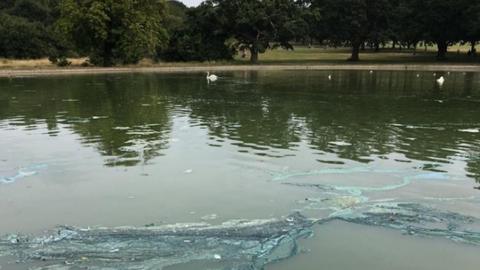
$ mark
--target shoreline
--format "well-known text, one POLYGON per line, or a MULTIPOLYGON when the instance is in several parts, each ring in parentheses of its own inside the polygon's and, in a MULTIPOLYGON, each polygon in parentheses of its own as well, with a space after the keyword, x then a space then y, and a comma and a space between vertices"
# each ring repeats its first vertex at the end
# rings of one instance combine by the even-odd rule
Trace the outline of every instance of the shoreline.
POLYGON ((97 67, 54 68, 10 69, 0 69, 0 78, 52 76, 65 75, 109 74, 134 73, 180 73, 198 72, 249 71, 270 71, 293 70, 365 70, 388 71, 411 71, 466 72, 480 72, 480 65, 464 64, 312 64, 310 65, 306 64, 302 65, 296 64, 261 64, 257 65, 221 65, 169 66, 147 67, 107 67, 109 68, 97 67))

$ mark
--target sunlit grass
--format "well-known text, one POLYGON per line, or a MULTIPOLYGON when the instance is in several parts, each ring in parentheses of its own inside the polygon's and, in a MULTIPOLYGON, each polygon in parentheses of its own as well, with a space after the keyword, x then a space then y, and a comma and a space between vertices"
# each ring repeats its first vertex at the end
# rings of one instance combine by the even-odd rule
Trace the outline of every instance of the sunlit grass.
MULTIPOLYGON (((56 67, 55 65, 50 62, 47 58, 37 59, 8 59, 0 58, 0 68, 5 69, 38 68, 52 68, 56 67)), ((80 66, 84 61, 85 63, 86 58, 75 58, 73 59, 69 59, 73 66, 80 66)))
MULTIPOLYGON (((322 63, 344 63, 350 56, 350 50, 347 48, 341 48, 337 49, 314 47, 297 46, 294 50, 287 50, 281 49, 269 50, 259 57, 260 63, 284 63, 299 64, 303 63, 307 64, 322 63)), ((418 48, 415 55, 412 50, 401 50, 383 49, 378 52, 371 50, 365 50, 360 53, 360 63, 443 63, 437 61, 435 47, 428 47, 426 51, 423 46, 422 48, 418 48)), ((467 57, 466 53, 470 47, 457 45, 450 48, 446 63, 459 62, 465 62, 469 63, 476 62, 480 62, 480 58, 467 57)), ((236 57, 237 61, 248 62, 248 54, 246 58, 236 57)))

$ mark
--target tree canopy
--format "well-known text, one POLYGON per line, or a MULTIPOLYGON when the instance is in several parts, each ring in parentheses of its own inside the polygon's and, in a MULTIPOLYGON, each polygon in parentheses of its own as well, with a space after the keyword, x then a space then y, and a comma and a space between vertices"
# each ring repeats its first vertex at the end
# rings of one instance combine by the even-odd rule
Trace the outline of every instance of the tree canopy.
POLYGON ((371 47, 377 51, 387 45, 417 48, 419 44, 434 44, 438 47, 437 59, 446 59, 449 46, 456 44, 469 44, 472 57, 476 54, 475 46, 480 39, 480 0, 462 0, 205 0, 199 7, 190 8, 175 0, 2 0, 0 4, 0 57, 11 58, 32 58, 49 57, 53 60, 70 56, 87 56, 92 64, 105 66, 136 63, 143 58, 150 57, 156 60, 175 61, 211 61, 233 59, 235 54, 249 55, 251 63, 257 62, 260 54, 269 49, 280 47, 293 50, 295 43, 315 43, 336 47, 352 47, 351 61, 359 61, 362 48, 371 47))
POLYGON ((80 52, 89 55, 91 63, 106 66, 110 66, 118 63, 127 64, 136 63, 145 56, 153 55, 157 47, 163 46, 167 38, 167 34, 163 26, 165 7, 164 1, 158 0, 61 0, 60 5, 60 17, 57 23, 57 27, 75 46, 80 52))
POLYGON ((249 50, 251 56, 250 60, 254 63, 258 61, 258 54, 265 52, 265 50, 279 46, 289 49, 293 48, 290 42, 295 39, 297 32, 304 26, 303 19, 299 14, 298 6, 296 1, 288 0, 208 0, 207 3, 214 7, 219 18, 219 27, 223 28, 231 37, 235 39, 236 47, 241 50, 249 50))

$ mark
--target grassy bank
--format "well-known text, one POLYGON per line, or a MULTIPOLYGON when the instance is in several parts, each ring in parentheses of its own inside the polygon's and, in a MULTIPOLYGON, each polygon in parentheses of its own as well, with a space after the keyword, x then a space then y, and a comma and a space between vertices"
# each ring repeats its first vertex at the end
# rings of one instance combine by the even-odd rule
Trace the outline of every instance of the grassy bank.
POLYGON ((39 75, 91 73, 98 72, 104 73, 123 72, 150 72, 155 71, 160 72, 203 71, 207 66, 211 71, 232 70, 245 70, 280 69, 284 68, 291 69, 359 69, 420 70, 441 70, 480 71, 480 57, 470 57, 466 55, 467 47, 460 47, 452 48, 447 60, 440 62, 436 60, 434 48, 427 48, 427 50, 418 50, 416 55, 406 50, 383 50, 379 52, 368 50, 362 52, 360 62, 353 63, 346 61, 350 54, 349 49, 332 49, 299 47, 292 51, 280 49, 268 51, 260 56, 259 65, 249 65, 248 56, 244 58, 238 56, 233 61, 215 62, 184 62, 172 63, 160 62, 156 63, 150 60, 143 60, 138 65, 109 68, 86 67, 81 64, 85 62, 86 58, 68 59, 73 63, 68 67, 58 67, 50 63, 48 59, 28 60, 14 60, 0 59, 0 77, 15 76, 39 75))

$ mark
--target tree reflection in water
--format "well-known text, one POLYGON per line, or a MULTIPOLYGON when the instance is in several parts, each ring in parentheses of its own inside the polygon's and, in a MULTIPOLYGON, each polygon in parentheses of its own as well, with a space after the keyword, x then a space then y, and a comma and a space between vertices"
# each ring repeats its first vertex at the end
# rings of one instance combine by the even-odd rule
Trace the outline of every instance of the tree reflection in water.
POLYGON ((237 147, 238 151, 276 158, 295 156, 301 145, 305 144, 317 154, 314 158, 323 163, 342 164, 349 160, 368 164, 393 154, 404 156, 398 162, 420 161, 424 170, 443 171, 443 165, 458 161, 465 161, 467 175, 480 183, 480 139, 475 129, 480 127, 479 98, 480 75, 473 73, 437 73, 448 78, 444 87, 437 86, 431 72, 384 72, 340 71, 334 72, 333 80, 327 80, 327 71, 278 72, 235 72, 222 74, 223 79, 213 84, 205 84, 202 74, 135 74, 40 78, 4 79, 0 80, 0 130, 10 127, 24 127, 30 130, 39 129, 45 124, 50 136, 58 136, 62 128, 80 135, 82 144, 96 149, 104 158, 107 166, 133 166, 144 164, 165 153, 168 148, 174 123, 181 117, 187 117, 190 126, 207 128, 210 146, 220 147, 227 144, 237 147))

